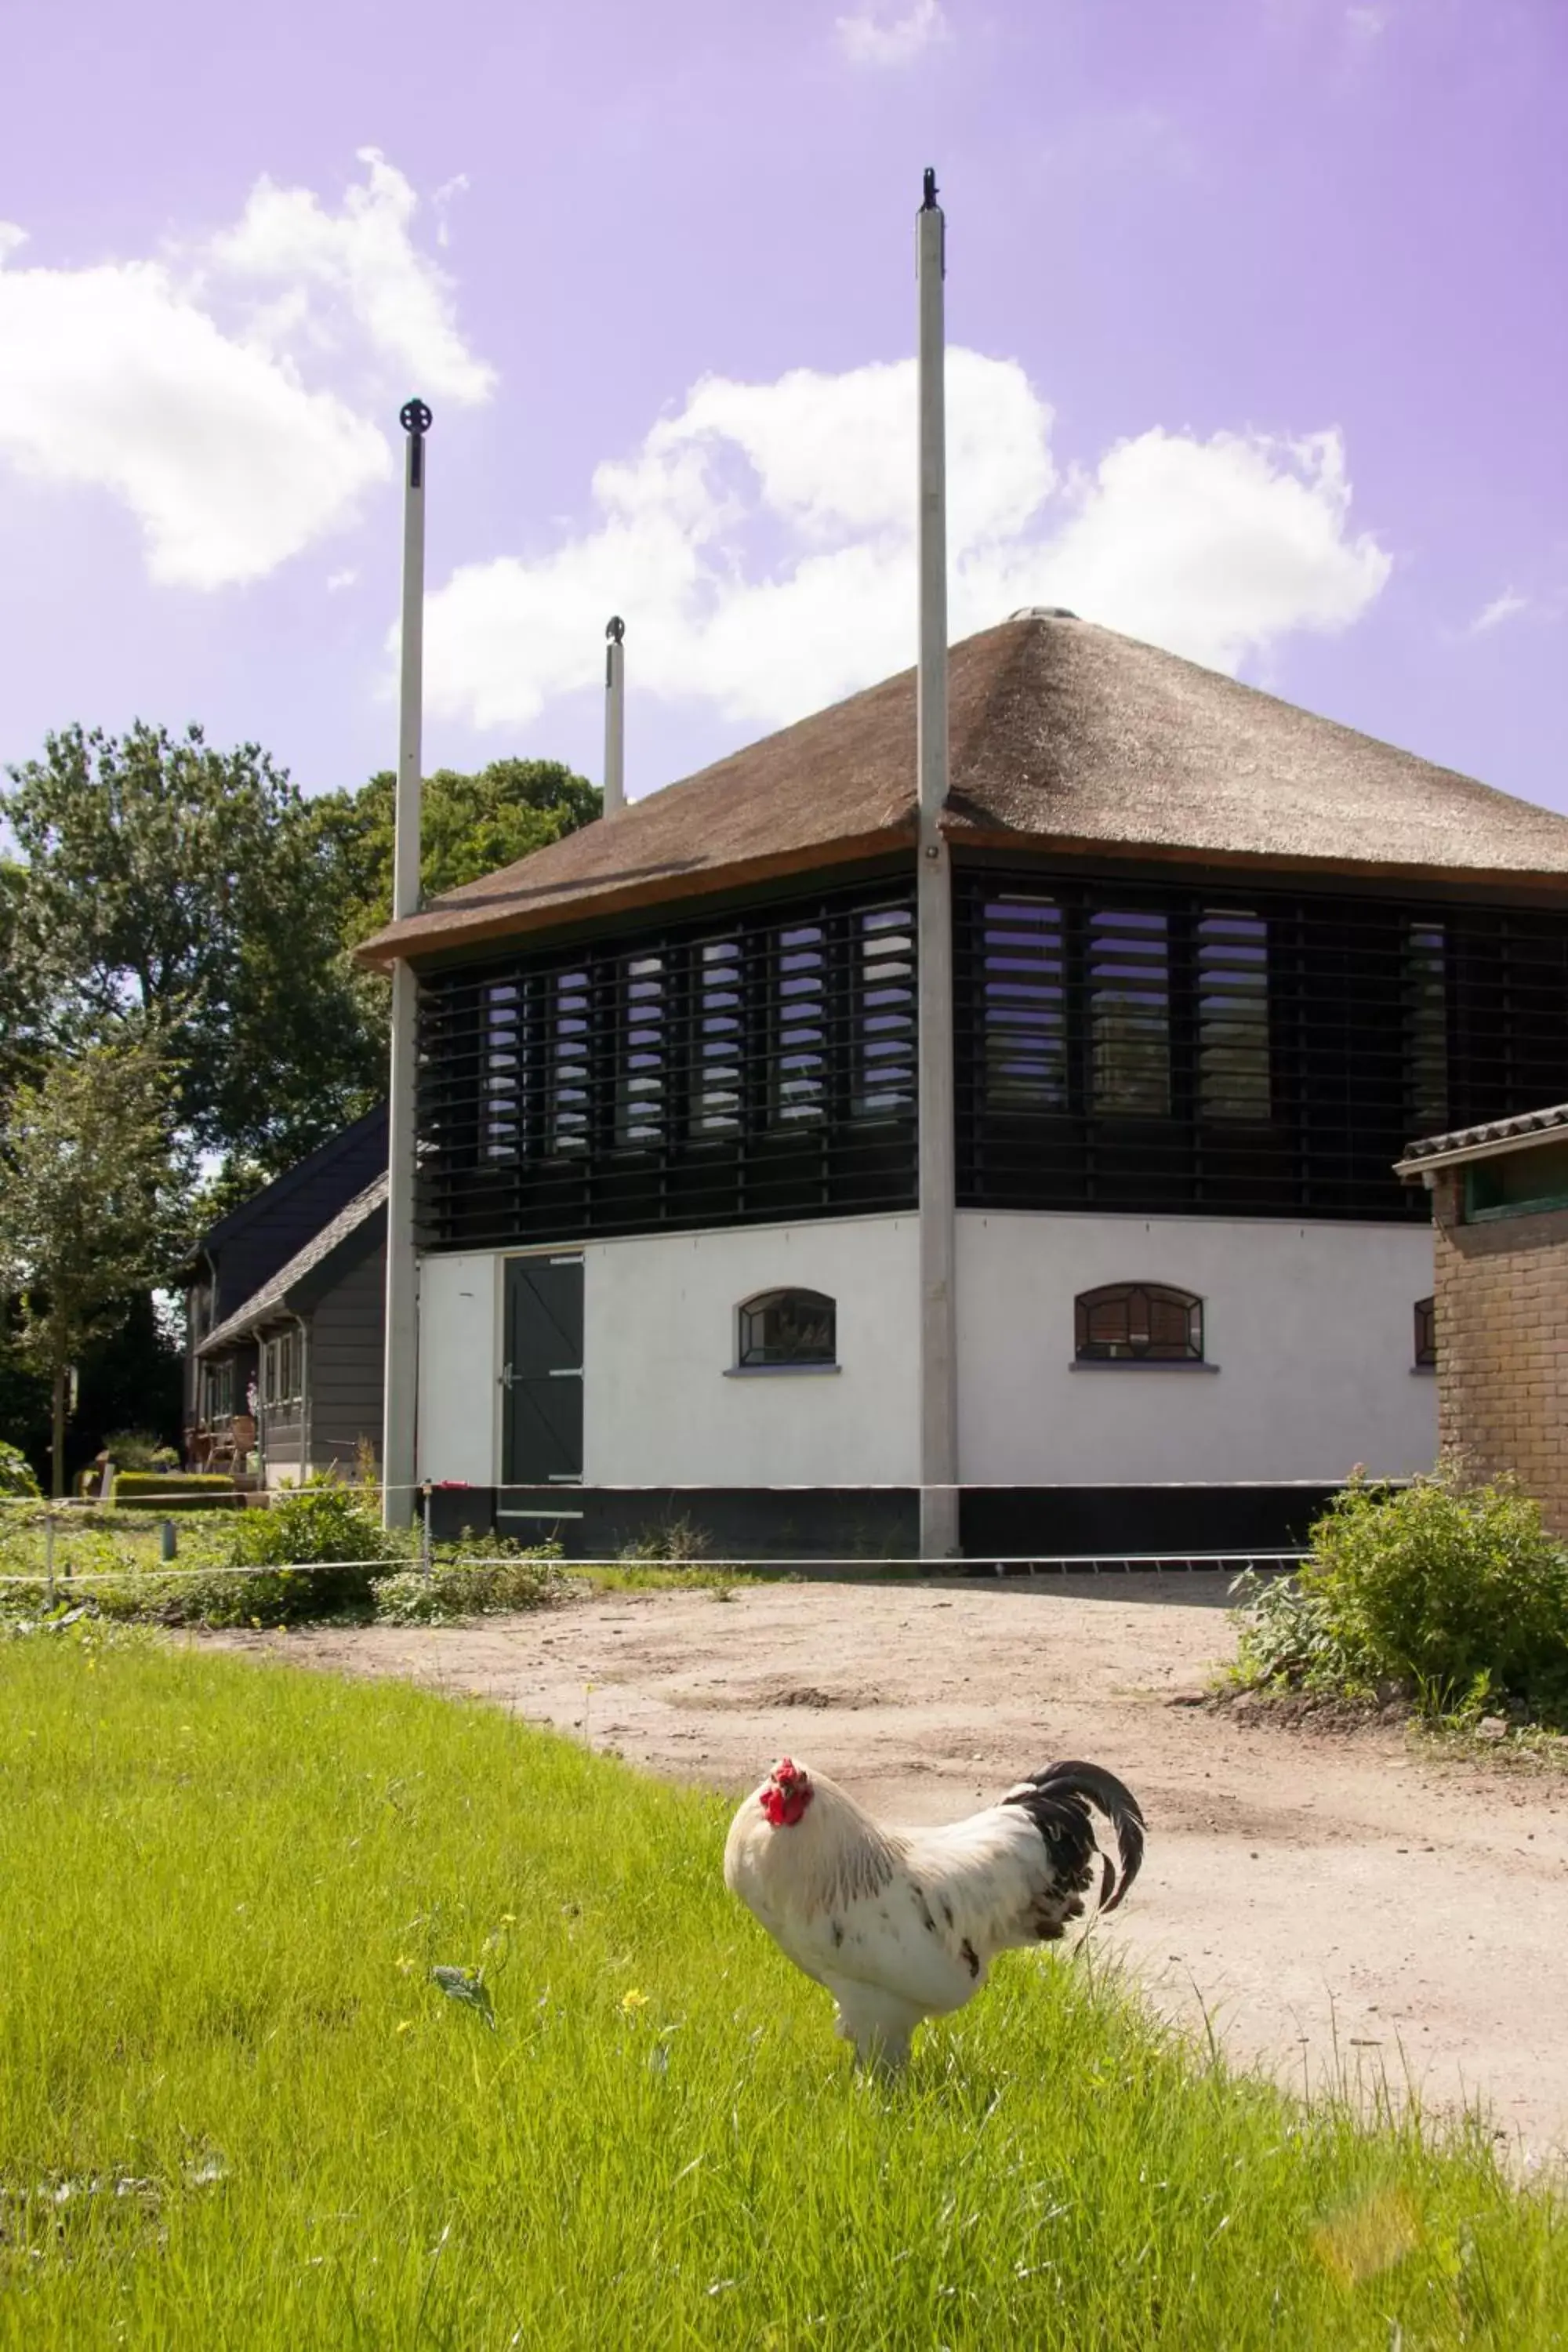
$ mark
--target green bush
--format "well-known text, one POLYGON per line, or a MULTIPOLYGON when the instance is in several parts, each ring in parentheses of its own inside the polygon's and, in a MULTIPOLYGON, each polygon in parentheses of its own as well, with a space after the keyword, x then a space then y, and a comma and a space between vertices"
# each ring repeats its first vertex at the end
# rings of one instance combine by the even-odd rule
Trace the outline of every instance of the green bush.
POLYGON ((1296 1577, 1259 1574, 1249 1568, 1230 1587, 1238 1622, 1236 1679, 1246 1688, 1292 1688, 1323 1694, 1358 1690, 1362 1678, 1360 1659, 1352 1655, 1335 1627, 1326 1598, 1296 1577))
POLYGON ((648 1524, 622 1547, 617 1558, 626 1564, 682 1566, 701 1564, 710 1557, 713 1542, 706 1530, 683 1514, 648 1524))
POLYGON ((439 1559, 428 1571, 406 1567, 378 1578, 373 1587, 376 1619, 400 1624, 437 1623, 476 1614, 538 1608, 557 1597, 563 1587, 554 1549, 507 1559, 471 1563, 458 1559, 439 1559))
POLYGON ((178 1450, 158 1438, 154 1433, 142 1430, 114 1432, 104 1439, 101 1451, 110 1456, 118 1470, 132 1472, 177 1472, 181 1464, 178 1450))
POLYGON ((0 1440, 0 1497, 40 1498, 40 1489, 28 1460, 17 1447, 0 1440))
POLYGON ((202 1622, 209 1624, 258 1622, 269 1625, 369 1611, 374 1569, 405 1556, 405 1547, 387 1530, 362 1494, 328 1477, 284 1493, 268 1509, 248 1509, 235 1523, 227 1566, 275 1570, 276 1574, 217 1577, 204 1582, 202 1622))
POLYGON ((1453 1467, 1394 1491, 1354 1478, 1312 1528, 1312 1553, 1294 1591, 1244 1592, 1239 1649, 1242 1678, 1363 1693, 1386 1683, 1398 1685, 1429 1712, 1452 1715, 1510 1701, 1544 1718, 1568 1717, 1568 1554, 1542 1526, 1540 1507, 1509 1480, 1470 1486, 1453 1467))

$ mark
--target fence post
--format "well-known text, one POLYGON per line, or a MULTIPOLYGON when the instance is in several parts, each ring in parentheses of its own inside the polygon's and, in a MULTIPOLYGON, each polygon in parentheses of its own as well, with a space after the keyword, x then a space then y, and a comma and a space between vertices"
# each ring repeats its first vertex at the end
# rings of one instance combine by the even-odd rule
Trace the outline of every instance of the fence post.
POLYGON ((172 1517, 166 1517, 161 1524, 161 1559, 165 1562, 173 1561, 177 1556, 177 1541, 174 1522, 172 1517))
POLYGON ((51 1612, 56 1605, 54 1559, 54 1543, 55 1528, 52 1512, 45 1510, 45 1552, 47 1605, 51 1612))
POLYGON ((432 1484, 427 1479, 422 1485, 421 1566, 425 1575, 430 1574, 433 1565, 432 1532, 431 1517, 432 1510, 432 1484))

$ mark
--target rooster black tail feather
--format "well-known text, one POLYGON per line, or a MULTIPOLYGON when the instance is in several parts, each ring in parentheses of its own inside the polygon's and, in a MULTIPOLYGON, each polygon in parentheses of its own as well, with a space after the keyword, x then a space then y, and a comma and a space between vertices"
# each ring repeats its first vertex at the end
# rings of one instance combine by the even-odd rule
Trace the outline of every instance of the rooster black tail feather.
POLYGON ((1088 1886, 1096 1846, 1089 1808, 1092 1806, 1113 1826, 1119 1860, 1100 1853, 1102 1874, 1099 1911, 1106 1914, 1119 1906, 1139 1872, 1144 1853, 1145 1826, 1141 1806, 1124 1784, 1107 1769, 1081 1760, 1064 1760, 1034 1773, 1008 1792, 1003 1802, 1018 1805, 1028 1813, 1066 1882, 1080 1889, 1088 1886))

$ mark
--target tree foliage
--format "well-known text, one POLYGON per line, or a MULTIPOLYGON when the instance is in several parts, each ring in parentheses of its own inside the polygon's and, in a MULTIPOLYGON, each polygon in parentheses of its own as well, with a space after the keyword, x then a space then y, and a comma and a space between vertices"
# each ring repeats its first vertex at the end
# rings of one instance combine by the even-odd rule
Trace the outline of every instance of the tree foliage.
MULTIPOLYGON (((426 899, 477 879, 572 832, 599 814, 602 796, 595 787, 559 761, 500 759, 474 773, 438 769, 423 782, 421 887, 426 899)), ((323 794, 309 803, 310 819, 324 869, 332 876, 344 944, 352 947, 391 920, 395 777, 384 770, 357 790, 323 794)))
POLYGON ((188 1158, 173 1129, 174 1090, 169 1064, 156 1044, 142 1036, 126 1035, 52 1062, 37 1083, 24 1080, 12 1093, 0 1138, 0 1297, 11 1302, 16 1318, 14 1345, 22 1360, 50 1380, 54 1397, 53 1452, 56 1492, 63 1481, 66 1376, 88 1346, 124 1323, 130 1299, 171 1276, 184 1242, 190 1172, 188 1158))
POLYGON ((68 1047, 94 1038, 132 1010, 155 1020, 179 1066, 179 1122, 203 1149, 249 1155, 275 1173, 361 1111, 382 1081, 378 1053, 346 971, 333 890, 323 890, 306 803, 255 744, 219 752, 192 726, 182 739, 139 722, 123 739, 72 727, 47 738, 43 757, 13 770, 0 803, 26 870, 8 888, 16 961, 35 1005, 47 1005, 52 1043, 68 1047))

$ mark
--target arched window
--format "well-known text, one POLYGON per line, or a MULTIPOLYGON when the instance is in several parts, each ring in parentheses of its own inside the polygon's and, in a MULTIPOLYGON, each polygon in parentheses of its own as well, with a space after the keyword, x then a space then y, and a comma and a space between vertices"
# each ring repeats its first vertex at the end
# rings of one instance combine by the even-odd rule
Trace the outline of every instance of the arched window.
POLYGON ((836 1302, 829 1297, 805 1289, 778 1289, 756 1295, 740 1306, 738 1362, 742 1369, 774 1366, 833 1366, 836 1362, 836 1302))
POLYGON ((1414 1302, 1414 1362, 1416 1369, 1435 1369, 1437 1361, 1435 1296, 1414 1302))
POLYGON ((1203 1301, 1196 1296, 1168 1286, 1142 1283, 1109 1285, 1079 1295, 1076 1301, 1076 1354, 1079 1360, 1203 1361, 1203 1301))

